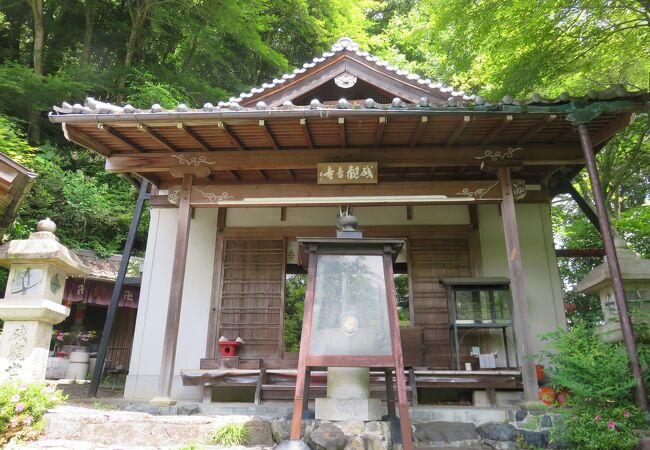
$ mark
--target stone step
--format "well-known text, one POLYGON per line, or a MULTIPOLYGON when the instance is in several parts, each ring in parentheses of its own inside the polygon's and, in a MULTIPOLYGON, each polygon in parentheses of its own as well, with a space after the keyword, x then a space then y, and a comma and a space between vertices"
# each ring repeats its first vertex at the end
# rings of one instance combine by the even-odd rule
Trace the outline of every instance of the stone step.
POLYGON ((162 448, 185 445, 205 436, 211 431, 223 424, 234 422, 247 422, 250 416, 156 416, 140 412, 118 411, 108 411, 68 406, 54 408, 46 414, 46 425, 42 436, 42 440, 55 440, 88 441, 100 446, 141 447, 162 448))

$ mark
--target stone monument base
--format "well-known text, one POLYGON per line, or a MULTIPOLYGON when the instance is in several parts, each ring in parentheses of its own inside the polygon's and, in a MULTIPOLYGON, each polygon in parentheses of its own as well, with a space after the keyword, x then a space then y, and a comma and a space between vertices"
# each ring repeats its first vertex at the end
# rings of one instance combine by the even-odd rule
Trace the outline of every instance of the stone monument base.
POLYGON ((330 420, 337 421, 354 419, 365 421, 373 421, 380 420, 382 416, 381 401, 377 399, 360 398, 356 399, 324 398, 315 398, 315 417, 319 420, 330 420))

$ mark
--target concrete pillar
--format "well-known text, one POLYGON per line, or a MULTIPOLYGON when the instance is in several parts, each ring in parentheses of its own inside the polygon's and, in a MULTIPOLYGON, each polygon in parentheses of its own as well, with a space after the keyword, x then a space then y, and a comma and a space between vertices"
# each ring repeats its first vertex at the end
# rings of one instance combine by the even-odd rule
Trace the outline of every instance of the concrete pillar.
POLYGON ((15 379, 25 382, 44 382, 52 330, 52 325, 60 322, 68 316, 70 310, 61 304, 66 277, 71 275, 80 276, 89 272, 76 255, 60 243, 54 233, 56 226, 51 220, 46 219, 38 223, 37 231, 30 234, 29 240, 12 240, 0 247, 0 265, 10 268, 4 300, 0 300, 0 317, 5 323, 0 339, 0 382, 9 379, 15 379))
POLYGON ((328 371, 327 384, 327 398, 317 398, 315 405, 316 420, 350 420, 354 419, 367 421, 380 420, 381 416, 381 404, 379 399, 370 399, 369 382, 369 369, 361 367, 329 367, 328 371))

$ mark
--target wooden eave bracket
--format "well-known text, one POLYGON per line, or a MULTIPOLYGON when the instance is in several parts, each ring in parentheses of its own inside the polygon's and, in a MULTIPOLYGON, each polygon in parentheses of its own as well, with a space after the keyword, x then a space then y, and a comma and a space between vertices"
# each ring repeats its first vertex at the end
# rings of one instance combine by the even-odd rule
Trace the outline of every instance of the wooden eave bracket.
POLYGON ((509 168, 511 172, 516 172, 522 169, 524 165, 524 162, 520 160, 499 160, 495 161, 491 160, 485 160, 481 162, 481 171, 488 173, 496 173, 501 168, 509 168))

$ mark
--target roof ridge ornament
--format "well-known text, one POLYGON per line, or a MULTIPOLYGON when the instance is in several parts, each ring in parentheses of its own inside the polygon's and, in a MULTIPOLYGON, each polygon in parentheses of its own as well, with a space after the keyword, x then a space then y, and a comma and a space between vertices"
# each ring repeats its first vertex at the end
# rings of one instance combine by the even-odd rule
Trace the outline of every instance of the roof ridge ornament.
POLYGON ((356 51, 359 49, 359 45, 350 37, 341 37, 332 47, 333 52, 341 51, 346 49, 352 51, 356 51))

